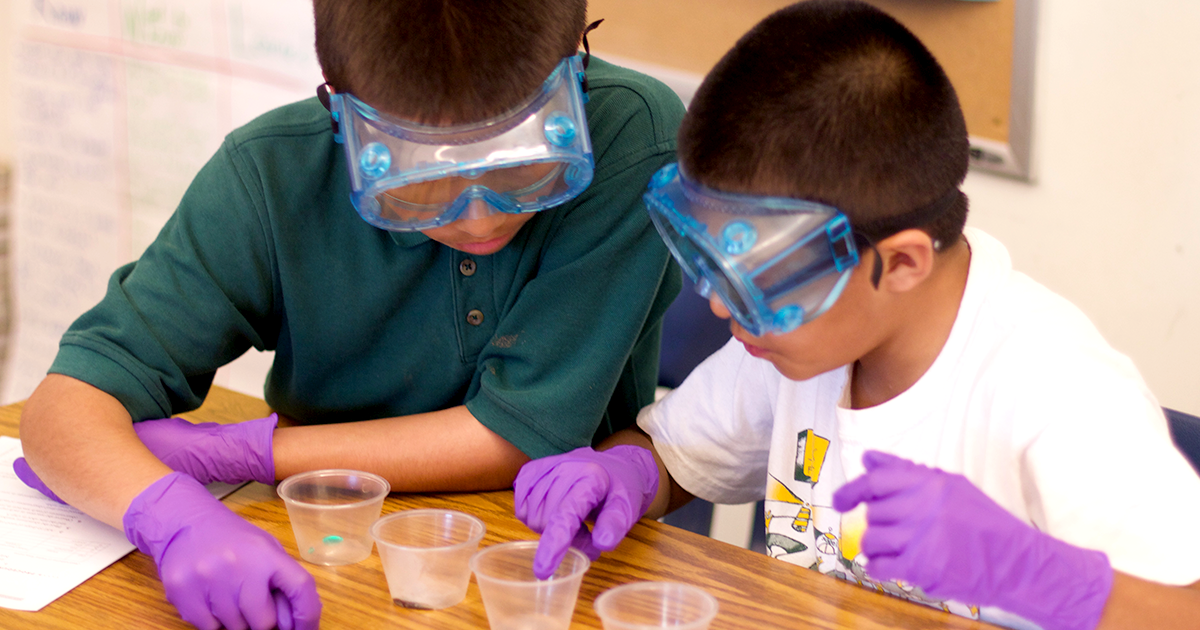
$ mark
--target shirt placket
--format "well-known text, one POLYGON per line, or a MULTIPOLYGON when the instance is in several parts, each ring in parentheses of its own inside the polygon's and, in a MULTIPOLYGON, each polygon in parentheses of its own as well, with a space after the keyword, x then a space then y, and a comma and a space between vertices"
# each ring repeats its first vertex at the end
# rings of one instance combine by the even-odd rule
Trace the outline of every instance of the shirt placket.
POLYGON ((468 359, 476 356, 493 336, 497 317, 494 307, 493 283, 491 281, 491 268, 486 257, 473 256, 462 252, 455 252, 453 262, 456 299, 456 311, 454 316, 459 320, 456 327, 461 331, 462 353, 468 359))

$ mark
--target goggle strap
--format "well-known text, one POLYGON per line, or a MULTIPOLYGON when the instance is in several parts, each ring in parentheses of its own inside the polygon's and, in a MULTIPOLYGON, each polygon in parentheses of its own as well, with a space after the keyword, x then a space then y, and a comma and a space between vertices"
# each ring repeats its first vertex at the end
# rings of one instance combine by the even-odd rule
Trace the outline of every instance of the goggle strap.
POLYGON ((874 289, 878 290, 882 272, 882 260, 880 255, 873 242, 869 244, 871 249, 874 253, 874 260, 871 280, 874 289))
POLYGON ((590 59, 590 47, 587 38, 588 33, 597 28, 605 19, 599 19, 586 26, 582 35, 582 42, 585 52, 581 64, 584 71, 581 81, 581 89, 584 93, 588 93, 588 83, 586 73, 590 59))
POLYGON ((901 214, 885 217, 862 223, 855 228, 857 232, 885 237, 895 234, 903 230, 927 225, 939 217, 951 207, 960 197, 961 193, 957 187, 953 187, 941 196, 929 204, 901 214))
POLYGON ((873 267, 871 279, 873 287, 878 290, 882 272, 882 262, 881 257, 872 239, 855 230, 854 237, 857 245, 860 251, 865 248, 869 248, 874 254, 873 259, 873 267))
POLYGON ((331 127, 335 138, 340 140, 341 137, 338 113, 333 111, 332 106, 330 92, 332 87, 327 83, 323 83, 316 87, 316 94, 321 104, 331 115, 331 127))
POLYGON ((331 111, 331 105, 329 93, 329 83, 322 83, 316 87, 316 94, 321 104, 327 111, 331 111))
POLYGON ((872 274, 872 285, 878 290, 882 272, 882 260, 873 240, 864 233, 880 234, 889 236, 903 230, 926 225, 939 217, 958 201, 961 193, 957 187, 953 187, 931 203, 908 212, 867 222, 855 230, 855 237, 862 240, 875 253, 872 274))

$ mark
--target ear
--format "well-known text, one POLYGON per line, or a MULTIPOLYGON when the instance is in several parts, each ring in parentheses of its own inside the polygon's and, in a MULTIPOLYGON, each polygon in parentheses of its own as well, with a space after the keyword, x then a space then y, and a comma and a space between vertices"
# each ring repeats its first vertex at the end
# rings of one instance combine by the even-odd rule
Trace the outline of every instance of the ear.
POLYGON ((880 281, 880 289, 896 293, 909 291, 918 286, 932 274, 934 262, 935 251, 932 239, 927 233, 918 229, 906 229, 878 242, 876 248, 883 264, 883 270, 880 281))

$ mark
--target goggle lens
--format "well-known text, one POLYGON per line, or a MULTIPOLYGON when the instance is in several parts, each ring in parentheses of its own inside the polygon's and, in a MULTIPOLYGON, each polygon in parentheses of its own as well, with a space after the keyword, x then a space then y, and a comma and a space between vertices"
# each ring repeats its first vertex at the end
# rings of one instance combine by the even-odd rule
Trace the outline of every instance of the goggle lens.
POLYGON ((474 175, 451 176, 407 185, 386 190, 377 197, 382 205, 392 202, 412 206, 445 206, 454 202, 471 187, 483 187, 521 202, 530 201, 552 194, 561 185, 562 175, 567 166, 558 162, 548 162, 487 170, 474 175))
POLYGON ((394 231, 413 231, 436 227, 454 221, 473 200, 485 200, 494 211, 513 213, 534 212, 558 206, 581 194, 591 182, 594 167, 580 82, 583 74, 578 56, 564 59, 541 87, 524 105, 486 121, 456 126, 432 127, 388 117, 348 94, 328 94, 329 106, 346 153, 351 179, 351 198, 357 212, 372 225, 394 231))
POLYGON ((769 198, 769 203, 760 204, 761 197, 717 193, 683 180, 676 167, 670 164, 657 174, 644 198, 657 229, 680 265, 696 284, 697 292, 707 298, 714 290, 739 324, 755 335, 787 332, 827 310, 838 297, 858 259, 847 221, 836 209, 800 200, 769 198))
POLYGON ((673 255, 695 285, 697 293, 706 298, 715 290, 718 296, 730 311, 732 316, 743 326, 752 327, 750 310, 736 288, 735 284, 727 274, 721 262, 687 237, 672 222, 667 222, 667 227, 660 228, 660 233, 664 236, 673 255))

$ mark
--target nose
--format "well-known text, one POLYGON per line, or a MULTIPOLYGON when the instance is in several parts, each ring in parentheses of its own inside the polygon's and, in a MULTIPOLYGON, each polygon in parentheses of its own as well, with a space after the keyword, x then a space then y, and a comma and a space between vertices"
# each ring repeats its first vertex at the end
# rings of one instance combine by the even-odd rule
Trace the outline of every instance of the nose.
POLYGON ((460 230, 476 238, 491 236, 504 221, 504 214, 496 211, 485 200, 477 199, 471 201, 464 212, 455 222, 460 230))
POLYGON ((730 319, 731 315, 726 306, 715 290, 709 295, 709 305, 712 312, 718 317, 722 319, 730 319))

